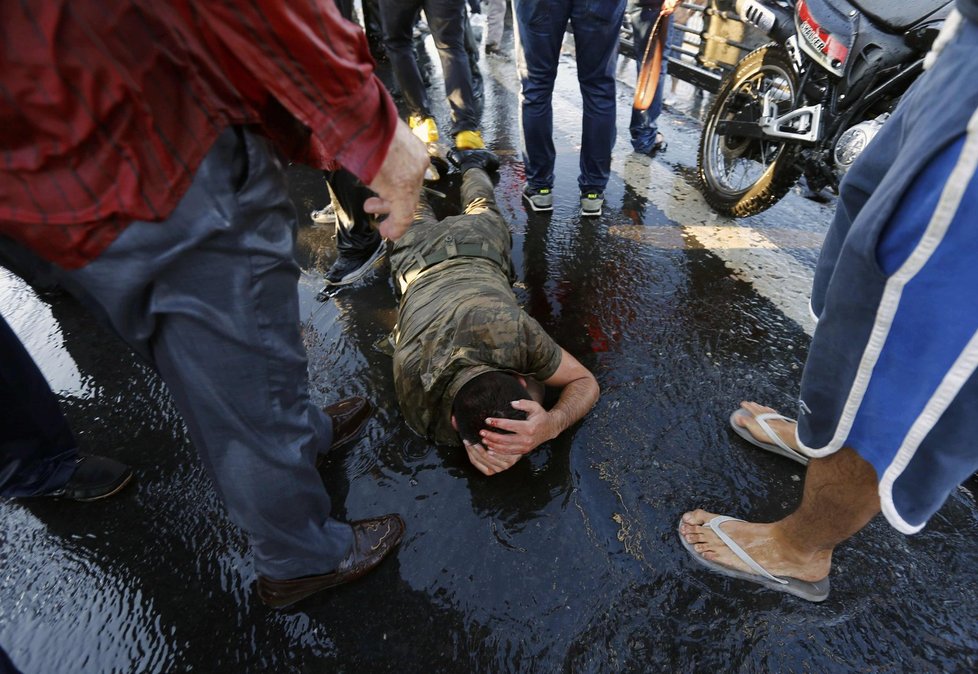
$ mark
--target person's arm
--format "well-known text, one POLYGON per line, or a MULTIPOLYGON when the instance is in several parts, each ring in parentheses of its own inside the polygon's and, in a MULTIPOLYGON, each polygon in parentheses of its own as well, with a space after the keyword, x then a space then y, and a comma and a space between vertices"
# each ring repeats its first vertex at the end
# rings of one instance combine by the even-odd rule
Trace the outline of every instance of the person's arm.
POLYGON ((430 160, 423 144, 401 120, 398 124, 384 160, 374 179, 368 185, 378 196, 367 199, 364 203, 364 210, 368 213, 387 216, 377 225, 381 235, 393 241, 401 237, 413 221, 425 170, 430 160))
POLYGON ((663 16, 668 16, 674 13, 679 6, 683 0, 664 0, 662 5, 661 14, 663 16))
POLYGON ((557 370, 544 384, 562 389, 557 402, 549 411, 533 400, 518 400, 511 403, 513 407, 527 412, 527 418, 523 421, 500 418, 487 418, 486 425, 511 433, 482 432, 482 443, 490 455, 495 454, 519 456, 528 453, 544 442, 554 438, 582 418, 593 406, 598 398, 600 389, 592 373, 567 351, 561 348, 561 361, 557 370))
POLYGON ((231 82, 253 99, 271 95, 312 133, 311 143, 318 155, 334 159, 375 191, 381 198, 368 200, 367 212, 388 215, 380 227, 382 235, 395 239, 409 226, 428 160, 424 146, 398 118, 393 101, 374 72, 374 66, 363 30, 342 18, 332 0, 256 0, 252 4, 209 2, 195 5, 196 20, 203 28, 212 48, 219 51, 231 82))

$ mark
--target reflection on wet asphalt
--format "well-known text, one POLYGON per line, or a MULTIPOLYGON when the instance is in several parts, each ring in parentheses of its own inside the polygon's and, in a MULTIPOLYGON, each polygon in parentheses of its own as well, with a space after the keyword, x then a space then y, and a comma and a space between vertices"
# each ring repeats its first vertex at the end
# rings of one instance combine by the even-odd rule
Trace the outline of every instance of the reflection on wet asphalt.
POLYGON ((831 209, 793 195, 758 217, 734 222, 711 214, 693 187, 698 122, 671 109, 662 119, 670 150, 655 161, 629 154, 627 142, 628 87, 620 90, 619 140, 603 218, 583 221, 575 211, 580 106, 572 62, 563 63, 555 99, 558 157, 557 207, 553 215, 528 217, 521 204, 514 66, 510 58, 485 58, 485 136, 503 158, 497 193, 502 210, 512 220, 518 296, 534 317, 599 377, 603 397, 584 422, 499 476, 486 479, 470 467, 462 452, 432 446, 408 431, 394 402, 390 360, 373 347, 394 325, 395 305, 385 264, 371 279, 317 303, 321 274, 335 255, 330 229, 311 225, 308 212, 323 205, 326 193, 318 173, 294 167, 292 189, 300 217, 301 299, 313 394, 323 404, 358 393, 379 403, 365 439, 322 469, 338 518, 356 518, 398 510, 409 527, 400 550, 369 577, 278 613, 264 607, 253 591, 255 575, 242 535, 229 524, 161 383, 66 296, 38 296, 0 269, 0 307, 42 363, 85 447, 133 463, 139 480, 118 498, 84 506, 45 501, 0 504, 0 643, 24 672, 613 671, 972 671, 978 666, 975 571, 978 565, 978 513, 969 481, 920 535, 905 538, 879 519, 837 551, 830 600, 819 606, 710 574, 689 561, 675 534, 681 512, 694 506, 767 521, 794 508, 804 476, 795 464, 752 449, 726 430, 727 415, 747 397, 791 411, 808 345, 807 287, 831 209))

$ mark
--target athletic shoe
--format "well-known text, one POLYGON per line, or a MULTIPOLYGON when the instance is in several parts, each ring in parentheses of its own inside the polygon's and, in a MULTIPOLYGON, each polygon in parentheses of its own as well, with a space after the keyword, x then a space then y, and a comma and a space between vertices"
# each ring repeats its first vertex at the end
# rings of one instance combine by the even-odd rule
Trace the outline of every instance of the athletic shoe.
POLYGON ((580 215, 584 217, 596 217, 602 215, 602 210, 604 198, 603 193, 594 191, 589 192, 582 192, 580 200, 581 208, 580 215))
POLYGON ((337 220, 334 207, 332 203, 331 203, 321 209, 312 211, 310 215, 313 222, 320 224, 335 224, 337 220))
POLYGON ((455 145, 457 149, 464 150, 484 149, 485 145, 480 131, 474 130, 464 130, 455 135, 455 145))
POLYGON ((551 188, 533 188, 527 185, 523 191, 523 197, 528 203, 533 211, 538 212, 548 212, 553 210, 553 197, 551 188))

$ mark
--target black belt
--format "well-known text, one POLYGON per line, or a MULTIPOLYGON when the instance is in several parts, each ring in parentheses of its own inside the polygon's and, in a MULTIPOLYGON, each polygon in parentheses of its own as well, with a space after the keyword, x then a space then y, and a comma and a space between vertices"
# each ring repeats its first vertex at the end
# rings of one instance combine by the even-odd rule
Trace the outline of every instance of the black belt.
POLYGON ((484 241, 480 244, 472 243, 465 243, 457 244, 451 235, 445 238, 445 248, 425 256, 416 250, 413 255, 415 264, 411 266, 405 271, 398 274, 399 287, 402 293, 407 289, 408 285, 429 269, 449 259, 460 257, 473 257, 486 259, 497 263, 505 272, 505 260, 498 252, 489 248, 488 242, 484 241))

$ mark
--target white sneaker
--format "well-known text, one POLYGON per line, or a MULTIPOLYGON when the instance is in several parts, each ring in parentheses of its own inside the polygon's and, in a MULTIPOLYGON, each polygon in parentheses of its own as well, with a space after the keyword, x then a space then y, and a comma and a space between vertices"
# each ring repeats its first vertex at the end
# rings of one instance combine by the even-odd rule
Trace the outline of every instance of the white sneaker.
POLYGON ((581 193, 580 202, 581 206, 580 215, 586 217, 596 217, 602 215, 604 196, 602 192, 585 192, 581 193))
POLYGON ((312 221, 318 224, 335 224, 337 220, 334 207, 332 203, 331 203, 321 209, 312 211, 310 215, 312 221))

